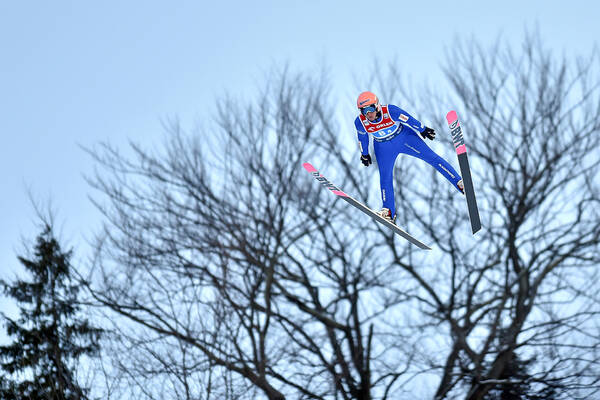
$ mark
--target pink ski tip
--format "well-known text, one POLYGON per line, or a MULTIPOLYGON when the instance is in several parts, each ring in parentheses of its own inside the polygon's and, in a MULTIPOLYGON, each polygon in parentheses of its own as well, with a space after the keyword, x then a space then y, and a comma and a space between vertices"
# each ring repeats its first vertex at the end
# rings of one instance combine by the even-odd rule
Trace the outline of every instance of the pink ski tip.
POLYGON ((343 197, 347 197, 349 196, 345 193, 341 191, 337 190, 332 190, 333 193, 339 196, 343 197))
POLYGON ((456 111, 452 110, 453 111, 448 112, 446 116, 446 117, 448 124, 451 124, 457 120, 458 118, 456 111))
POLYGON ((464 153, 466 153, 466 147, 465 145, 461 145, 456 148, 456 152, 458 155, 464 153))
POLYGON ((303 166, 309 173, 317 172, 316 168, 311 164, 307 162, 305 162, 304 164, 303 162, 303 166))

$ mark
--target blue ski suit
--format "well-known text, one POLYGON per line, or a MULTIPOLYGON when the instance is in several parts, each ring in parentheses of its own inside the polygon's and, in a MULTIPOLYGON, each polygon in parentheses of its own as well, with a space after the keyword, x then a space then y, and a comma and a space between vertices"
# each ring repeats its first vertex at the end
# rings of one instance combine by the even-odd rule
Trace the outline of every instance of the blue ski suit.
POLYGON ((381 114, 377 120, 371 122, 361 114, 355 120, 361 155, 369 155, 369 135, 373 136, 373 146, 379 170, 380 179, 381 195, 384 207, 389 209, 393 218, 396 214, 393 184, 393 174, 395 162, 400 153, 411 155, 427 162, 432 166, 454 185, 456 189, 460 191, 457 184, 462 178, 451 165, 427 146, 420 134, 425 130, 425 126, 399 107, 391 104, 381 106, 381 114))

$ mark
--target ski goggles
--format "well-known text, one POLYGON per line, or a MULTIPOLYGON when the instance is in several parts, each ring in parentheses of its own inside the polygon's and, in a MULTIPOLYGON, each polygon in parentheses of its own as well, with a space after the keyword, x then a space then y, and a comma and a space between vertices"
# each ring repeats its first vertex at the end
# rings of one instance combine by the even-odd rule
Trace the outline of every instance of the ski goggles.
POLYGON ((362 115, 366 115, 369 112, 375 112, 377 111, 377 107, 374 103, 373 105, 365 106, 367 107, 360 108, 362 115))

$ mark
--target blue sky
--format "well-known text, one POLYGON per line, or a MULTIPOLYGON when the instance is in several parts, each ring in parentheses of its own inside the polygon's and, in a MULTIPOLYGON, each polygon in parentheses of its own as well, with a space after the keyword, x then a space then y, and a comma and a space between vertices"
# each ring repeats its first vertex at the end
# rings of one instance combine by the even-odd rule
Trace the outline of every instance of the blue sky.
POLYGON ((32 238, 36 235, 34 214, 27 195, 27 187, 40 199, 52 199, 64 239, 73 246, 90 237, 101 219, 87 197, 92 192, 82 176, 93 172, 92 160, 78 145, 91 146, 104 140, 122 147, 130 140, 149 145, 158 144, 162 135, 161 119, 178 116, 188 128, 197 122, 208 128, 215 99, 227 92, 233 95, 250 96, 272 66, 288 63, 298 70, 319 72, 317 66, 324 62, 331 68, 340 109, 352 111, 355 96, 353 75, 368 69, 375 57, 385 61, 396 57, 403 72, 418 81, 426 79, 433 83, 441 78, 439 67, 444 58, 444 49, 452 45, 453 38, 474 36, 489 44, 501 33, 518 47, 526 27, 536 26, 547 46, 568 56, 589 53, 600 36, 598 2, 519 1, 487 2, 478 1, 382 2, 334 1, 134 1, 0 1, 0 116, 2 191, 0 198, 0 277, 11 277, 18 267, 14 252, 20 248, 21 237, 32 238))

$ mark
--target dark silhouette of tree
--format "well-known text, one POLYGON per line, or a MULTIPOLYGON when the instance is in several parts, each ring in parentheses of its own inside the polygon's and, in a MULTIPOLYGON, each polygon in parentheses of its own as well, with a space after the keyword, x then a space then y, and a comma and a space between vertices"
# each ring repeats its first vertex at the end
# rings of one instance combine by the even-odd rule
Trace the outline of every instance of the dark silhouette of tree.
POLYGON ((81 286, 72 283, 71 251, 63 252, 54 235, 51 225, 46 224, 42 232, 37 238, 31 257, 17 257, 21 263, 31 276, 30 280, 17 279, 12 282, 0 281, 6 295, 14 299, 19 307, 20 315, 16 320, 3 315, 7 334, 14 339, 9 345, 0 346, 0 368, 5 372, 0 394, 1 399, 34 399, 71 400, 87 398, 87 389, 78 385, 75 368, 76 362, 82 355, 92 355, 98 351, 98 341, 101 330, 92 326, 87 320, 77 317, 80 307, 76 299, 81 286))
POLYGON ((512 359, 508 361, 497 382, 483 398, 493 400, 536 400, 553 399, 557 398, 563 389, 560 384, 560 379, 557 383, 545 378, 540 382, 528 372, 529 366, 535 362, 535 359, 527 360, 519 359, 515 353, 512 359))

